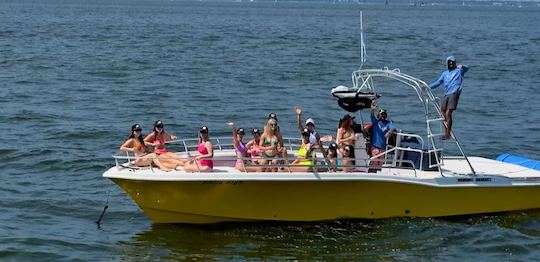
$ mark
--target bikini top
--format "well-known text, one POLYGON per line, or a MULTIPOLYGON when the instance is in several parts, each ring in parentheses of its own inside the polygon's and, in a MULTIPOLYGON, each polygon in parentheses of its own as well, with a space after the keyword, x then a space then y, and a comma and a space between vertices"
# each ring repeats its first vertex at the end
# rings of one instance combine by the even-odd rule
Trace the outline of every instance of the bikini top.
POLYGON ((278 141, 277 137, 274 136, 275 139, 272 139, 268 137, 265 137, 263 143, 264 145, 268 145, 272 144, 272 140, 273 142, 273 144, 276 145, 280 142, 278 141))
POLYGON ((298 149, 298 156, 302 157, 306 159, 311 158, 312 152, 314 151, 310 150, 308 150, 307 151, 306 146, 303 146, 298 149))
POLYGON ((241 141, 239 141, 239 143, 237 147, 235 147, 235 151, 242 154, 247 153, 248 150, 247 149, 246 145, 241 141))

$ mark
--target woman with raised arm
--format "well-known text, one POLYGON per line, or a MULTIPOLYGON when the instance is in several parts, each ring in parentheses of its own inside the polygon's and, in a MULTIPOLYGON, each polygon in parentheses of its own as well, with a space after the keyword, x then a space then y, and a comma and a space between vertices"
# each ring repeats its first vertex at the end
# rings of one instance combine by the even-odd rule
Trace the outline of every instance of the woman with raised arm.
POLYGON ((167 171, 173 170, 177 166, 172 166, 166 163, 162 163, 157 157, 156 153, 147 153, 141 133, 142 129, 139 124, 134 124, 131 129, 130 136, 126 140, 120 147, 121 151, 129 152, 133 152, 135 155, 135 159, 134 164, 139 167, 151 166, 153 162, 157 166, 162 170, 167 171))
POLYGON ((203 172, 211 172, 213 169, 213 146, 210 140, 208 127, 204 126, 199 130, 199 142, 197 150, 198 154, 194 155, 194 158, 195 159, 184 165, 184 170, 187 172, 194 172, 198 171, 203 172))
POLYGON ((245 132, 243 128, 236 128, 233 122, 226 123, 232 128, 233 146, 234 147, 237 158, 237 160, 235 164, 235 168, 240 171, 247 171, 246 166, 248 155, 248 150, 247 145, 243 142, 243 138, 245 134, 245 132))
POLYGON ((165 146, 166 141, 176 140, 178 138, 175 136, 170 134, 164 130, 164 125, 162 121, 157 120, 154 125, 153 131, 144 138, 145 145, 152 146, 154 147, 154 152, 162 163, 166 163, 168 165, 174 165, 176 169, 176 167, 185 165, 183 161, 174 153, 167 150, 165 146))

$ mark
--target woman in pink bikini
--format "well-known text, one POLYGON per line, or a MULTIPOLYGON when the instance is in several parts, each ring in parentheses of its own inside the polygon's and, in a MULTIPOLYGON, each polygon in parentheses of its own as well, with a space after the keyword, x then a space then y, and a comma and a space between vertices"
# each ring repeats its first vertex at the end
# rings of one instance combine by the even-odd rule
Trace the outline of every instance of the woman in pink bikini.
POLYGON ((153 131, 144 138, 145 145, 152 146, 154 147, 154 153, 157 155, 161 162, 168 166, 174 166, 174 168, 184 165, 184 161, 178 158, 178 157, 175 153, 167 151, 165 147, 166 140, 167 141, 177 140, 176 136, 170 134, 164 130, 164 126, 163 121, 159 120, 154 123, 153 131))
POLYGON ((198 154, 194 156, 194 160, 184 165, 184 170, 187 172, 193 172, 197 171, 204 172, 211 172, 213 169, 213 148, 212 144, 209 139, 208 127, 204 126, 199 130, 199 144, 197 150, 198 154))
POLYGON ((258 165, 262 164, 261 157, 262 152, 260 146, 259 147, 260 142, 261 134, 259 129, 256 128, 252 130, 252 134, 253 138, 245 145, 248 149, 249 156, 251 157, 253 163, 258 165))

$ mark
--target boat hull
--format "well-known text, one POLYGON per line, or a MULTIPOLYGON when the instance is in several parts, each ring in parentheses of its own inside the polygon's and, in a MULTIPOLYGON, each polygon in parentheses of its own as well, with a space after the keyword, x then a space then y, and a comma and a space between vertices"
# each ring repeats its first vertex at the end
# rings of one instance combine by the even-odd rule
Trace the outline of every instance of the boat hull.
POLYGON ((112 178, 113 181, 123 188, 155 223, 191 223, 198 224, 231 221, 317 221, 341 219, 373 219, 395 217, 435 217, 499 212, 540 208, 540 186, 471 186, 455 187, 433 186, 422 184, 362 180, 324 181, 155 181, 112 178))

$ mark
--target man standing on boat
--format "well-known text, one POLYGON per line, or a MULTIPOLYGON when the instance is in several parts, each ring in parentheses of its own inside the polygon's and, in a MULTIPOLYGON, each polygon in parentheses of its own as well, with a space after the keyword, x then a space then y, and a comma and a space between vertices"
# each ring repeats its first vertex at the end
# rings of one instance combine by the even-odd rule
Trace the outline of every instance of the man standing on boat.
MULTIPOLYGON (((372 130, 370 152, 372 158, 382 153, 386 150, 387 140, 395 131, 395 128, 392 121, 388 119, 388 114, 386 110, 381 108, 377 111, 377 105, 375 101, 372 101, 371 108, 371 114, 372 130)), ((384 155, 379 156, 371 162, 371 168, 375 169, 380 168, 384 161, 384 155)))
MULTIPOLYGON (((431 89, 435 88, 444 83, 445 89, 444 88, 445 95, 441 102, 441 110, 445 119, 445 133, 442 139, 448 139, 451 137, 452 119, 452 115, 453 111, 457 109, 457 106, 460 94, 462 90, 463 78, 464 74, 468 71, 468 67, 460 64, 456 64, 456 58, 453 56, 448 56, 446 60, 448 70, 443 71, 440 77, 435 81, 429 85, 430 90, 431 89)), ((424 85, 423 88, 427 88, 424 85)))

